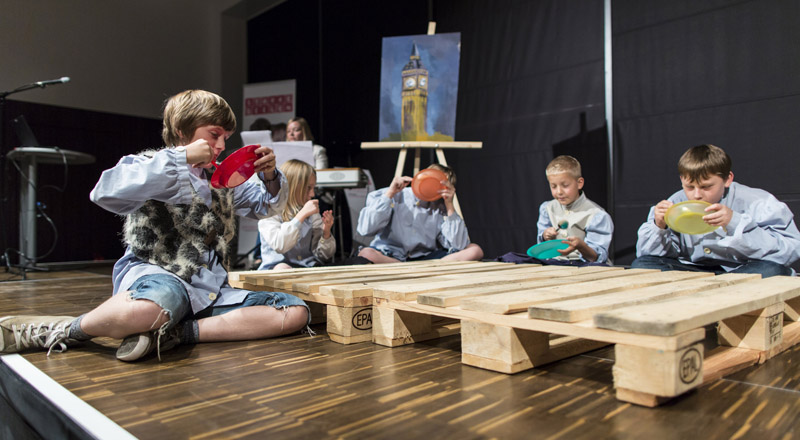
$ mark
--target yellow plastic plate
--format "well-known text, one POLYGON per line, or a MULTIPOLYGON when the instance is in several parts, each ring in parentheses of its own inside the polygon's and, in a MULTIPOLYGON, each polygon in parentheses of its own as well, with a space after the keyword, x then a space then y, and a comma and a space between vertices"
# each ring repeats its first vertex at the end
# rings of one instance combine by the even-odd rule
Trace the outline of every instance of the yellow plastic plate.
POLYGON ((717 229, 719 226, 713 226, 708 224, 703 221, 702 217, 710 213, 703 210, 712 204, 697 200, 691 200, 673 204, 667 211, 665 215, 665 220, 670 229, 683 234, 698 235, 706 234, 717 229))

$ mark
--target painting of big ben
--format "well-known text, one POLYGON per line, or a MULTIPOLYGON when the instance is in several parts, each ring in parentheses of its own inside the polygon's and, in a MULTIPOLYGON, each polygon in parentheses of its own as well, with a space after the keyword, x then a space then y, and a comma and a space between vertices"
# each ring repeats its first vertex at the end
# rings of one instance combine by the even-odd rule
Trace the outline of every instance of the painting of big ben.
POLYGON ((455 133, 455 120, 458 85, 458 71, 460 56, 460 32, 447 34, 406 36, 383 38, 381 81, 381 98, 379 140, 384 141, 453 141, 455 133))

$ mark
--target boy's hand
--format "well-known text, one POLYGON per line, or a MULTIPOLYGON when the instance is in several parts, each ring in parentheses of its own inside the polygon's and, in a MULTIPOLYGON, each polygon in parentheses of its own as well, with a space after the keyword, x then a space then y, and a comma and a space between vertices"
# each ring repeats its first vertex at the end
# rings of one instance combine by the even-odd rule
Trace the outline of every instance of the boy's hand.
POLYGON ((266 146, 260 146, 254 151, 259 157, 254 163, 254 168, 256 173, 263 171, 266 179, 270 180, 275 175, 276 157, 272 149, 266 146))
POLYGON ((412 182, 413 178, 406 176, 398 176, 393 179, 390 185, 385 194, 388 198, 392 198, 392 197, 401 191, 412 182))
POLYGON ((331 229, 334 222, 333 214, 331 210, 327 210, 322 213, 323 231, 323 236, 325 239, 330 238, 331 234, 331 229))
POLYGON ((560 241, 569 245, 569 247, 565 249, 558 249, 557 251, 562 255, 566 255, 572 252, 585 243, 581 238, 572 236, 566 238, 560 241))
POLYGON ((704 210, 710 214, 708 214, 702 217, 703 221, 712 226, 717 226, 725 228, 730 222, 732 218, 733 212, 730 208, 721 204, 717 203, 709 206, 704 210))
POLYGON ((214 155, 214 150, 205 139, 199 139, 184 147, 185 151, 187 163, 191 165, 195 168, 208 168, 213 165, 214 155))
POLYGON ((667 225, 665 220, 665 216, 667 211, 673 204, 673 202, 667 200, 663 200, 655 206, 654 219, 655 224, 661 229, 666 229, 667 225))
POLYGON ((310 216, 319 212, 319 206, 318 208, 319 200, 313 199, 305 203, 303 207, 297 214, 298 220, 302 222, 310 216))
POLYGON ((556 238, 558 234, 558 230, 553 227, 549 227, 543 231, 542 236, 543 240, 547 241, 552 240, 556 238))
POLYGON ((592 262, 597 261, 598 255, 595 250, 586 244, 584 240, 578 237, 572 236, 561 241, 568 244, 569 248, 557 251, 562 255, 566 255, 576 250, 581 253, 582 257, 586 260, 592 262))
POLYGON ((453 185, 447 180, 442 180, 440 182, 444 188, 438 191, 438 192, 442 197, 446 207, 448 216, 452 215, 455 211, 453 200, 455 196, 455 189, 453 185))
POLYGON ((445 203, 452 202, 455 195, 455 189, 453 185, 447 180, 442 180, 440 182, 444 188, 439 190, 438 192, 443 198, 445 203))

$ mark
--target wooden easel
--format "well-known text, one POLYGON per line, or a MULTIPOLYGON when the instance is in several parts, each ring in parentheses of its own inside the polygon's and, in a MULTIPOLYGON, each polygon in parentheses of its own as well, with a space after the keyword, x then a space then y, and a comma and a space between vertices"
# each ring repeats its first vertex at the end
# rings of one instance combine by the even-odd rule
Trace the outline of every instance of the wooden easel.
MULTIPOLYGON (((458 148, 462 149, 473 148, 478 149, 482 148, 482 142, 446 142, 424 141, 402 141, 398 142, 361 142, 361 149, 400 149, 394 177, 398 177, 402 175, 406 160, 408 149, 414 148, 414 163, 413 174, 416 175, 420 169, 421 148, 434 148, 438 162, 443 165, 447 166, 444 151, 445 148, 458 148)), ((453 200, 455 209, 458 214, 463 220, 463 215, 456 195, 453 200)), ((431 20, 428 27, 427 35, 434 35, 435 31, 436 23, 431 20)))

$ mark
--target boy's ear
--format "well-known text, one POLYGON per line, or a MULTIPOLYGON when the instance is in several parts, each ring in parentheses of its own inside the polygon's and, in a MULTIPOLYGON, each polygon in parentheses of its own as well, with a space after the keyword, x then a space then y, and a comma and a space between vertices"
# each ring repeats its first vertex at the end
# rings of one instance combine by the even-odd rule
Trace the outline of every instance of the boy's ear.
POLYGON ((734 175, 732 171, 731 171, 727 179, 725 179, 725 183, 724 184, 725 188, 728 188, 732 184, 734 179, 734 175))
POLYGON ((584 179, 583 177, 579 177, 577 180, 578 189, 581 191, 584 185, 584 179))

